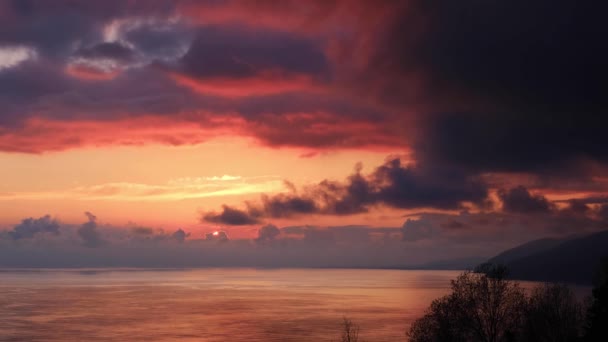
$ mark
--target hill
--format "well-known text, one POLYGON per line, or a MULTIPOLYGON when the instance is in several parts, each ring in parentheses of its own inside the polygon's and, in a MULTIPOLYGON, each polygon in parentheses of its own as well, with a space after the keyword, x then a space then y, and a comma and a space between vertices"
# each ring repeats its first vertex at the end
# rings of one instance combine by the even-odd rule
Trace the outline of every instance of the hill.
POLYGON ((602 258, 608 256, 608 230, 580 237, 566 240, 552 239, 544 239, 532 241, 501 253, 488 261, 494 263, 502 263, 509 268, 510 277, 514 279, 538 281, 551 281, 584 284, 590 284, 602 258))

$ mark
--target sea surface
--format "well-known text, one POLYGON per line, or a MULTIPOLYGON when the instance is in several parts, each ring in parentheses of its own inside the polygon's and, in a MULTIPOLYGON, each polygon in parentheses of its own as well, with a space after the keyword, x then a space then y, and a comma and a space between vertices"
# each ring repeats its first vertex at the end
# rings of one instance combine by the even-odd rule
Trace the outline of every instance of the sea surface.
POLYGON ((414 320, 422 315, 432 300, 449 292, 450 280, 459 275, 460 271, 303 269, 228 269, 158 270, 113 269, 75 270, 0 270, 0 341, 276 341, 339 341, 342 318, 347 317, 360 326, 360 337, 366 341, 405 341, 405 331, 414 320))

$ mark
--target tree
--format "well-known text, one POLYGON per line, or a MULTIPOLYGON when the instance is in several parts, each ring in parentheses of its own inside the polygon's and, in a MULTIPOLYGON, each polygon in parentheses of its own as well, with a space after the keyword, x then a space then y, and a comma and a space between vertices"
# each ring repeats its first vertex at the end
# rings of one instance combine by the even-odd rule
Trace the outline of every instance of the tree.
POLYGON ((341 342, 358 342, 359 340, 359 326, 353 323, 351 320, 344 316, 343 321, 343 328, 341 338, 341 342))
POLYGON ((480 274, 465 272, 451 282, 452 293, 434 301, 425 315, 414 323, 408 333, 410 340, 414 342, 449 341, 471 341, 490 342, 513 341, 521 334, 522 321, 526 302, 523 290, 515 283, 505 279, 506 271, 503 266, 489 269, 493 271, 480 274))
POLYGON ((566 286, 561 284, 545 284, 534 289, 528 301, 528 304, 526 309, 523 339, 526 341, 551 342, 562 342, 575 341, 580 338, 583 322, 583 311, 572 290, 566 286))
POLYGON ((586 314, 585 341, 608 341, 608 258, 605 258, 602 262, 598 273, 594 282, 595 284, 592 293, 591 305, 589 307, 586 314))

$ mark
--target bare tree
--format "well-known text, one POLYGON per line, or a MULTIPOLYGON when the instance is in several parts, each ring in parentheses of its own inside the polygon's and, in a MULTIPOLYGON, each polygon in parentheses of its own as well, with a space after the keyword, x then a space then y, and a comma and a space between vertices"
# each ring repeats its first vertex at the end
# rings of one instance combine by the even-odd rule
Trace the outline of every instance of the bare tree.
POLYGON ((516 283, 505 279, 506 270, 497 268, 485 274, 478 274, 467 272, 460 275, 457 279, 452 281, 452 293, 434 301, 425 316, 415 322, 407 334, 411 341, 418 342, 443 341, 470 341, 491 342, 514 341, 520 334, 521 324, 526 302, 524 292, 516 283))
POLYGON ((572 290, 566 286, 561 284, 545 284, 534 289, 529 299, 525 315, 524 340, 528 341, 549 342, 560 342, 575 341, 579 339, 582 331, 583 323, 583 311, 572 290))
POLYGON ((349 319, 345 316, 343 319, 343 325, 342 323, 343 328, 341 337, 341 341, 344 342, 358 342, 359 340, 359 326, 354 323, 349 319))
POLYGON ((594 287, 592 293, 591 302, 586 314, 585 341, 608 341, 608 261, 608 257, 603 259, 600 265, 600 268, 594 280, 594 287))

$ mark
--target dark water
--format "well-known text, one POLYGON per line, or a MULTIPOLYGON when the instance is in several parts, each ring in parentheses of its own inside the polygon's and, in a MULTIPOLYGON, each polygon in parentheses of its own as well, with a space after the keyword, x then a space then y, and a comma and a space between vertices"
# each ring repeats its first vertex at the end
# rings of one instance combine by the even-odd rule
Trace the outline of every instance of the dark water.
POLYGON ((293 269, 267 270, 249 269, 151 270, 74 270, 0 271, 0 341, 289 341, 338 341, 342 317, 347 316, 360 325, 362 338, 368 341, 403 341, 409 324, 423 313, 432 300, 449 292, 449 280, 459 275, 458 271, 440 271, 293 269))

